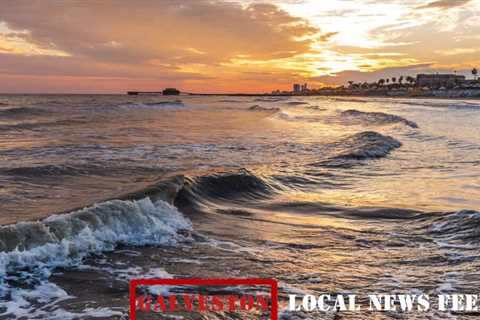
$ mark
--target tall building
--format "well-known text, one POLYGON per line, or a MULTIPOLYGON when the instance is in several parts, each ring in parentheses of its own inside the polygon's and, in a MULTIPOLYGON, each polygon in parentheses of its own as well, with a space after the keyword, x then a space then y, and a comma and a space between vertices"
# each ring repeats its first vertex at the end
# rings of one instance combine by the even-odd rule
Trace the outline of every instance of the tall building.
POLYGON ((298 93, 301 92, 301 85, 299 84, 294 84, 293 87, 293 91, 294 93, 298 93))
POLYGON ((307 83, 306 83, 301 86, 301 90, 302 92, 306 92, 308 90, 307 83))

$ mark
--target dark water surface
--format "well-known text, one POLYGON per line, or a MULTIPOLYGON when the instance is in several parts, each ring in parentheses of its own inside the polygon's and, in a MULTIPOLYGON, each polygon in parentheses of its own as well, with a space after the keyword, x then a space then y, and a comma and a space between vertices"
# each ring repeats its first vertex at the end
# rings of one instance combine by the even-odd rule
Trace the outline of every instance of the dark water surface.
MULTIPOLYGON (((152 96, 47 95, 37 96, 0 96, 0 225, 0 319, 57 319, 126 318, 128 313, 128 280, 139 277, 271 277, 279 280, 281 293, 343 294, 402 293, 435 295, 448 292, 477 293, 480 285, 480 101, 304 97, 277 98, 184 96, 171 98, 152 96)), ((284 319, 424 319, 426 314, 291 314, 281 311, 284 319)), ((431 312, 428 316, 438 319, 471 319, 464 315, 431 312)), ((207 319, 234 318, 227 314, 211 315, 207 319)))

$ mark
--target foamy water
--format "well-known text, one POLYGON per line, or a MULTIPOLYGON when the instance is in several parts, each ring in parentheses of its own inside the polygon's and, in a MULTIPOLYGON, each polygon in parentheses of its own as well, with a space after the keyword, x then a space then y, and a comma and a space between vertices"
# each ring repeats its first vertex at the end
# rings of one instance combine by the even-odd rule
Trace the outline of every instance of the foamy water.
MULTIPOLYGON (((428 294, 458 291, 474 293, 479 284, 478 237, 480 194, 480 101, 360 98, 296 97, 206 97, 184 96, 170 99, 152 96, 51 96, 0 96, 1 207, 0 222, 0 314, 1 318, 58 319, 124 318, 128 313, 128 280, 137 277, 271 277, 280 280, 282 295, 291 292, 329 293, 422 292, 428 294)), ((342 319, 371 319, 371 314, 346 314, 342 319)), ((435 317, 459 318, 455 315, 429 315, 435 317)), ((330 319, 328 315, 313 315, 315 319, 330 319)), ((423 319, 421 315, 409 315, 409 319, 423 319)))

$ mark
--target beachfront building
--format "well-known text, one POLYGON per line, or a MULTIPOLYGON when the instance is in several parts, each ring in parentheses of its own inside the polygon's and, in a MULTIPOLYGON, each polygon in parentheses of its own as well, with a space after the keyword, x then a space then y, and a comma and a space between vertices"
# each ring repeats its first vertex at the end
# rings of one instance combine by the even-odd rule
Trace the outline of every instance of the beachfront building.
POLYGON ((479 89, 480 89, 480 81, 473 79, 469 79, 471 80, 466 80, 461 83, 460 87, 462 88, 479 89))
POLYGON ((416 85, 420 87, 439 88, 443 87, 448 88, 454 87, 460 84, 466 80, 465 76, 453 74, 418 74, 416 80, 416 85))
POLYGON ((294 84, 293 87, 293 92, 296 93, 300 93, 302 90, 301 91, 302 87, 300 84, 294 84))

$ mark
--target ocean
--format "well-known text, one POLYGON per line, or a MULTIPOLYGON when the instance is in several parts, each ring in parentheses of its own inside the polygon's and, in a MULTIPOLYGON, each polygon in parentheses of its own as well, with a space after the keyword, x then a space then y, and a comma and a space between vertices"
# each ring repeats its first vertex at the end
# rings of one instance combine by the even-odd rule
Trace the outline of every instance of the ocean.
MULTIPOLYGON (((422 293, 432 295, 455 292, 478 293, 480 274, 480 100, 407 99, 346 97, 272 97, 77 95, 0 95, 0 319, 128 319, 129 279, 137 278, 239 277, 274 278, 279 282, 280 298, 285 300, 288 294, 323 294, 422 293)), ((283 310, 280 319, 424 319, 426 314, 363 313, 293 314, 283 310)), ((460 314, 432 311, 427 315, 436 319, 471 319, 460 314)), ((213 313, 200 319, 238 319, 231 315, 213 313)))

